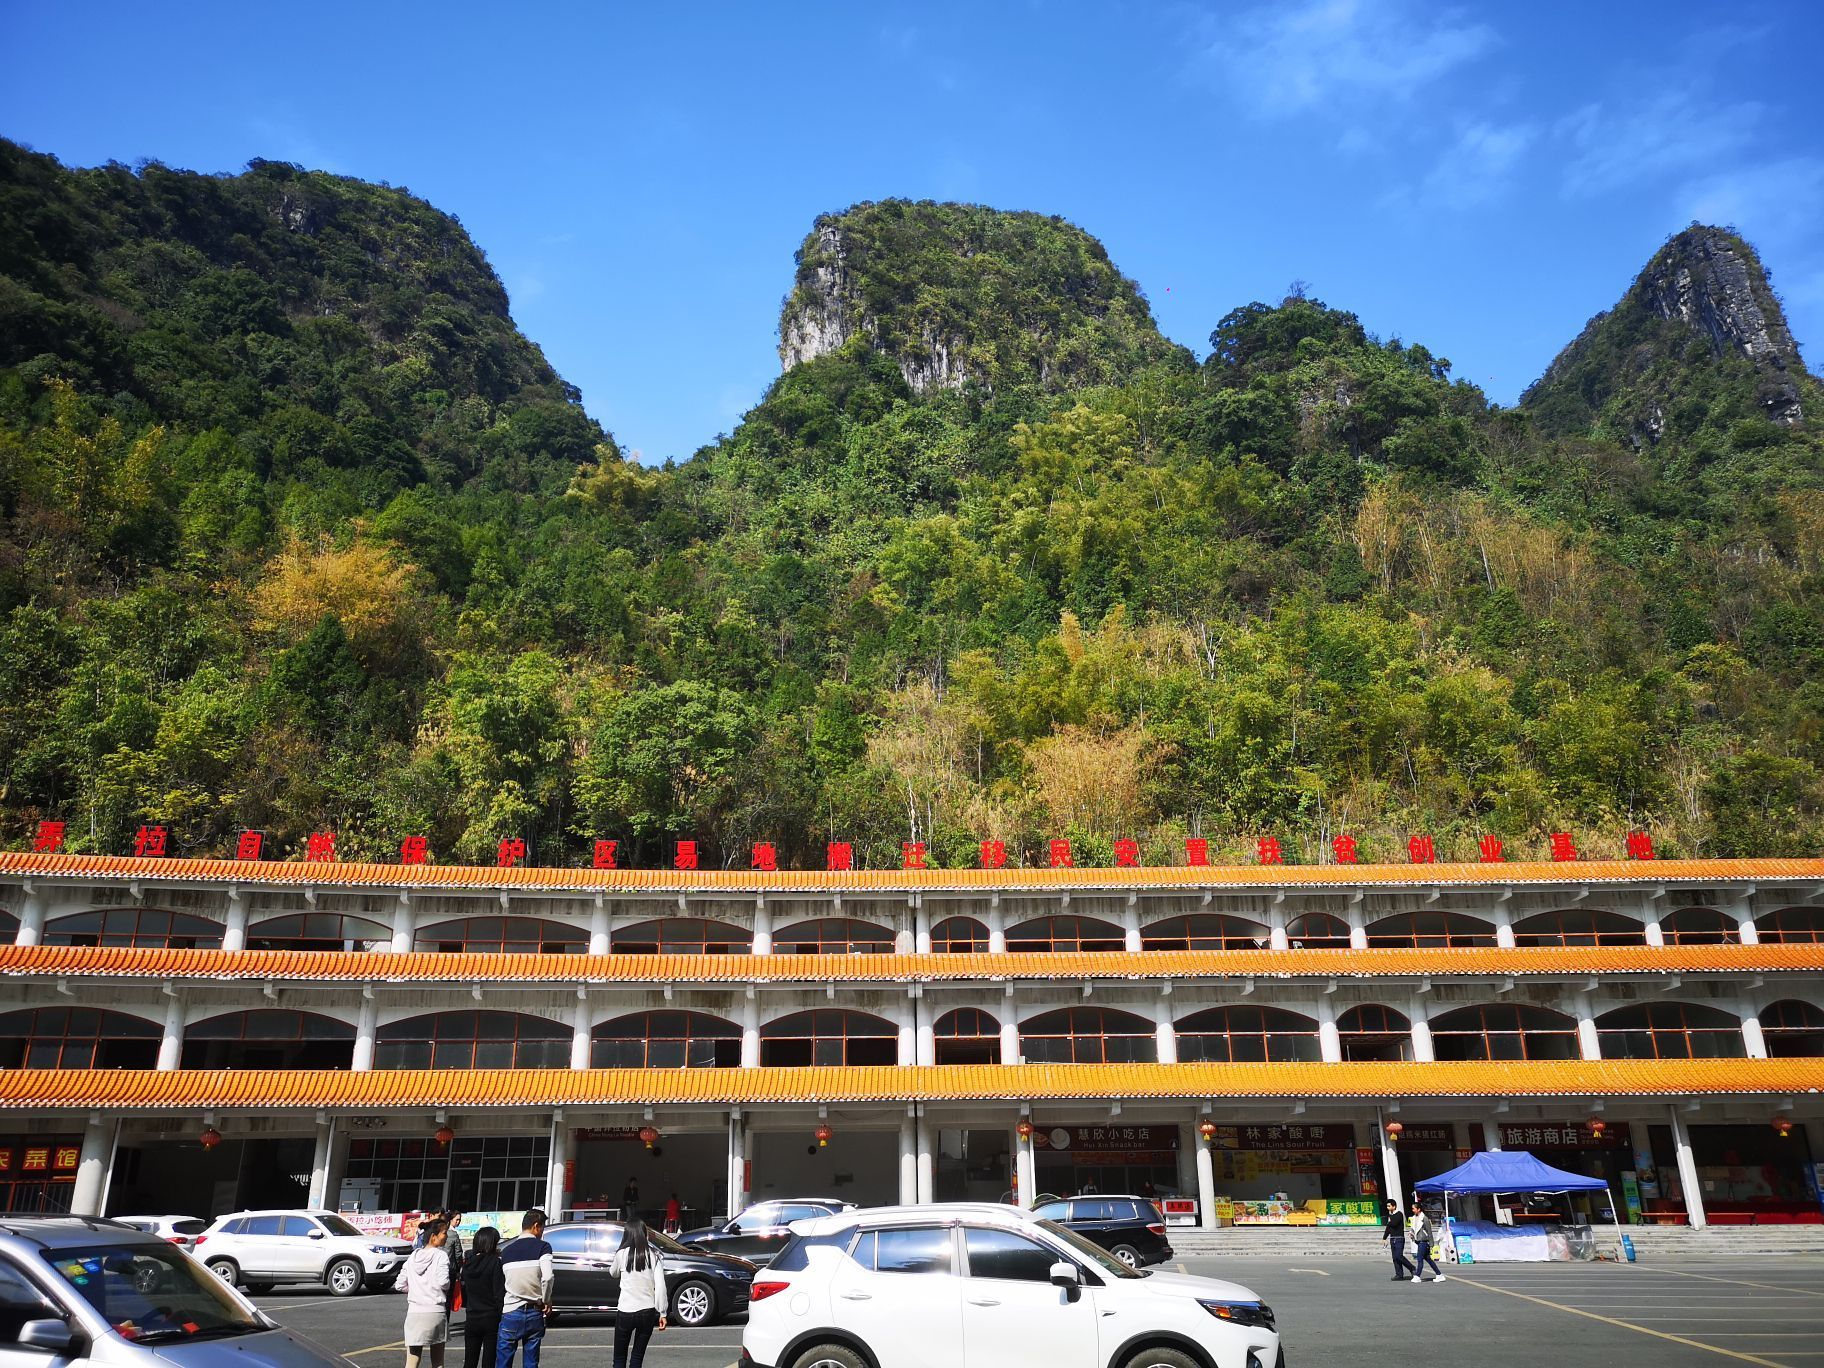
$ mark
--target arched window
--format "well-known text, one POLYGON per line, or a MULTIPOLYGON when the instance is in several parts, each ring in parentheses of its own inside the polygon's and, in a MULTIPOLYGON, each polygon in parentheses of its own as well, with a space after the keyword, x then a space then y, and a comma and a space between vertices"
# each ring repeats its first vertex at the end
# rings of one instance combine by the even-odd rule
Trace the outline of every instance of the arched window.
POLYGON ((391 932, 380 923, 354 915, 330 913, 306 913, 281 916, 253 924, 247 931, 247 949, 254 950, 297 951, 360 951, 390 947, 391 932))
POLYGON ((503 917, 473 917, 447 921, 420 928, 415 941, 417 950, 443 953, 516 953, 581 954, 587 950, 588 934, 578 927, 540 918, 503 917))
POLYGON ((1097 918, 1073 915, 1055 915, 1030 920, 1008 930, 1006 937, 1008 952, 1122 951, 1125 947, 1125 937, 1121 928, 1097 918))
POLYGON ((854 1010, 827 1008, 796 1013, 777 1020, 761 1028, 761 1062, 762 1066, 801 1067, 815 1065, 890 1066, 898 1063, 897 1027, 884 1019, 854 1010))
POLYGON ((1047 1063, 1157 1062, 1157 1045, 1154 1024, 1129 1012, 1094 1006, 1076 1006, 1042 1013, 1020 1024, 1021 1052, 1028 1062, 1047 1063))
POLYGON ((451 1011, 424 1015, 387 1025, 377 1032, 374 1061, 375 1069, 568 1068, 572 1036, 570 1029, 543 1018, 505 1011, 451 1011))
POLYGON ((1758 918, 1755 923, 1760 941, 1767 943, 1824 943, 1824 907, 1791 906, 1782 908, 1758 918))
POLYGON ((894 931, 875 924, 849 918, 825 918, 801 922, 774 932, 773 949, 778 954, 886 954, 895 952, 896 940, 894 931))
POLYGON ((1429 1022, 1435 1057, 1441 1061, 1493 1060, 1497 1061, 1578 1059, 1580 1055, 1575 1023, 1570 1017, 1540 1007, 1517 1004, 1487 1004, 1446 1011, 1429 1022))
POLYGON ((1705 945, 1733 943, 1739 941, 1739 928, 1734 920, 1716 909, 1707 907, 1687 907, 1674 910, 1661 921, 1661 929, 1664 942, 1670 945, 1705 945))
POLYGON ((1644 929, 1640 923, 1615 913, 1593 909, 1564 909, 1528 916, 1513 925, 1516 946, 1582 946, 1639 945, 1644 943, 1644 929))
POLYGON ((1346 1061, 1384 1062, 1407 1061, 1413 1058, 1410 1020, 1400 1012, 1381 1004, 1363 1004, 1351 1008, 1339 1015, 1337 1025, 1341 1056, 1346 1061))
POLYGON ((1372 948, 1493 947, 1496 941, 1492 924, 1477 918, 1451 912, 1431 911, 1396 915, 1374 922, 1367 927, 1367 943, 1372 948))
POLYGON ((186 1027, 181 1059, 183 1069, 348 1069, 351 1064, 356 1028, 329 1017, 300 1011, 279 1009, 254 1009, 221 1015, 186 1027))
POLYGON ((1000 1062, 1000 1034, 998 1020, 987 1012, 974 1008, 954 1009, 938 1018, 934 1026, 935 1048, 935 1062, 939 1064, 990 1064, 1000 1062))
POLYGON ((989 948, 989 931, 982 922, 972 917, 959 916, 942 919, 931 928, 931 948, 934 953, 986 953, 989 948))
POLYGON ((616 931, 612 941, 612 952, 624 954, 675 954, 708 955, 747 954, 751 948, 751 935, 746 929, 713 920, 692 918, 665 918, 641 923, 616 931))
POLYGON ((161 1029, 153 1023, 124 1013, 81 1007, 49 1006, 0 1014, 0 1068, 124 1069, 152 1068, 156 1065, 161 1029))
POLYGON ((1288 944, 1296 948, 1328 949, 1333 948, 1347 949, 1350 945, 1350 928, 1346 921, 1334 915, 1319 912, 1305 914, 1288 923, 1287 930, 1288 944))
POLYGON ((1759 1014, 1768 1055, 1774 1058, 1808 1058, 1824 1056, 1824 1009, 1810 1003, 1794 1000, 1783 1000, 1772 1004, 1759 1014))
POLYGON ((0 908, 0 943, 11 944, 15 942, 19 926, 18 918, 10 912, 0 908))
POLYGON ((623 1016, 596 1026, 592 1032, 592 1068, 674 1068, 739 1067, 741 1060, 741 1028, 734 1023, 709 1014, 685 1011, 657 1010, 623 1016))
POLYGON ((198 916, 150 908, 117 908, 72 914, 48 921, 43 932, 43 944, 62 946, 109 946, 183 949, 220 947, 224 925, 198 916))
POLYGON ((1142 928, 1142 947, 1148 950, 1221 950, 1262 948, 1268 943, 1270 933, 1266 926, 1240 918, 1217 914, 1195 914, 1163 920, 1142 928))
POLYGON ((1315 1020, 1283 1009, 1246 1005, 1215 1007, 1183 1017, 1175 1027, 1180 1062, 1208 1062, 1317 1061, 1322 1058, 1315 1020))
POLYGON ((1745 1044, 1737 1018, 1710 1006, 1678 1002, 1636 1003, 1607 1013, 1597 1019, 1600 1050, 1604 1058, 1637 1059, 1744 1058, 1745 1044))

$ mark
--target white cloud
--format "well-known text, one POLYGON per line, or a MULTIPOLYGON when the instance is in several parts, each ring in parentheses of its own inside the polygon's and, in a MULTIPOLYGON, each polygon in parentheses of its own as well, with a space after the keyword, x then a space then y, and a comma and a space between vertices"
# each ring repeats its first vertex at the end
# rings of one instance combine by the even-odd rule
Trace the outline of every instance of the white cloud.
POLYGON ((1824 202, 1824 158, 1798 156, 1708 175, 1685 185, 1677 198, 1678 220, 1735 226, 1751 239, 1810 239, 1824 202))
POLYGON ((1437 9, 1407 0, 1299 0, 1295 3, 1268 3, 1232 13, 1201 16, 1193 28, 1199 66, 1257 115, 1284 115, 1369 97, 1403 97, 1490 50, 1498 40, 1493 28, 1470 20, 1458 9, 1437 9))
POLYGON ((1765 108, 1757 102, 1714 103, 1693 89, 1663 91, 1647 101, 1629 106, 1589 103, 1560 120, 1553 131, 1575 150, 1565 170, 1565 192, 1575 195, 1594 194, 1672 174, 1716 166, 1750 145, 1765 108))
POLYGON ((1523 157, 1539 138, 1540 128, 1534 123, 1503 125, 1474 121, 1462 127, 1454 141, 1441 154, 1427 175, 1416 185, 1393 190, 1382 200, 1384 207, 1412 209, 1421 208, 1460 211, 1475 208, 1494 201, 1505 192, 1523 157))

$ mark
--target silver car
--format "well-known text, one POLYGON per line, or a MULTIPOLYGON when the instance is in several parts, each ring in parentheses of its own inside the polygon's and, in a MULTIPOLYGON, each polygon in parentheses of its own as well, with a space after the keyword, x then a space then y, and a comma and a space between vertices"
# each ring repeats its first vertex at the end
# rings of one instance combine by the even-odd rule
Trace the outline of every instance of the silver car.
POLYGON ((352 1368, 348 1360, 280 1327, 171 1242, 120 1223, 97 1218, 0 1216, 0 1368, 87 1368, 88 1364, 144 1368, 250 1368, 263 1363, 285 1368, 352 1368))

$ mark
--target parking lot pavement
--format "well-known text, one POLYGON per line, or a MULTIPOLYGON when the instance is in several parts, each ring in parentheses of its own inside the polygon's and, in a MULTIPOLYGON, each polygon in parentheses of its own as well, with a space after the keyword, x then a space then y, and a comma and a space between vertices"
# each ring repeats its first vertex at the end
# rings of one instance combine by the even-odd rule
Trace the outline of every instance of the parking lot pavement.
MULTIPOLYGON (((1769 1368, 1824 1368, 1824 1259, 1660 1260, 1648 1264, 1452 1265, 1444 1284, 1394 1284, 1384 1260, 1353 1258, 1296 1261, 1208 1257, 1165 1266, 1242 1283, 1274 1305, 1285 1340, 1289 1368, 1410 1368, 1414 1361, 1473 1361, 1478 1368, 1611 1368, 1650 1362, 1654 1368, 1720 1368, 1731 1361, 1769 1368)), ((360 1368, 397 1368, 404 1360, 399 1334, 405 1303, 395 1294, 336 1299, 319 1290, 300 1290, 256 1299, 276 1320, 353 1359, 360 1368)), ((697 1330, 670 1330, 654 1339, 648 1362, 660 1368, 724 1368, 738 1360, 742 1324, 738 1322, 697 1330)), ((612 1317, 561 1317, 543 1346, 553 1368, 594 1368, 610 1360, 612 1317)), ((449 1364, 461 1365, 460 1314, 449 1346, 449 1364)))

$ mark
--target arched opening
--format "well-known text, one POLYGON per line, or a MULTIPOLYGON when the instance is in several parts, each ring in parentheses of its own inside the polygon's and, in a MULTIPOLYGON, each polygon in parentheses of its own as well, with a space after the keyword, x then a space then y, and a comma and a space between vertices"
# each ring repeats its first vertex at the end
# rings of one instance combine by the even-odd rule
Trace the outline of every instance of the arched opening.
POLYGON ((1331 914, 1318 912, 1303 915, 1292 920, 1287 927, 1288 944, 1295 948, 1330 949, 1345 949, 1350 947, 1350 927, 1345 920, 1331 914))
POLYGON ((896 950, 896 934, 888 928, 860 920, 845 918, 823 918, 801 922, 775 931, 773 938, 774 953, 806 955, 889 954, 896 950))
POLYGON ((1026 921, 1008 930, 1006 935, 1007 949, 1010 953, 1090 952, 1119 951, 1125 949, 1125 937, 1121 928, 1097 918, 1067 914, 1042 917, 1026 921))
POLYGON ((710 1014, 686 1011, 655 1010, 626 1015, 596 1026, 592 1032, 591 1063, 594 1068, 736 1068, 741 1062, 741 1028, 734 1023, 710 1014))
POLYGON ((18 918, 9 911, 0 908, 0 943, 10 944, 15 943, 19 926, 18 918))
POLYGON ((1020 1025, 1021 1053, 1028 1062, 1045 1063, 1157 1062, 1157 1045, 1154 1024, 1130 1012, 1095 1006, 1076 1006, 1046 1012, 1030 1018, 1020 1025))
POLYGON ((1615 913, 1594 909, 1563 909, 1532 915, 1515 923, 1513 929, 1516 946, 1580 946, 1639 945, 1644 943, 1645 933, 1641 923, 1615 913))
POLYGON ((975 917, 957 916, 940 920, 931 929, 931 950, 935 953, 986 953, 989 948, 989 932, 987 927, 975 917))
POLYGON ((1462 914, 1440 911, 1429 911, 1395 915, 1378 920, 1367 927, 1367 943, 1372 948, 1436 948, 1491 947, 1497 944, 1492 923, 1462 914))
POLYGON ((587 951, 588 934, 578 927, 540 918, 500 916, 455 919, 419 928, 415 943, 417 950, 441 953, 505 953, 580 954, 587 951))
POLYGON ((1403 1014, 1382 1004, 1360 1004, 1338 1015, 1337 1024, 1341 1057, 1346 1061, 1379 1062, 1410 1061, 1413 1057, 1410 1020, 1403 1014))
POLYGON ((1672 1001, 1635 1004, 1613 1010, 1597 1018, 1599 1044, 1603 1058, 1634 1059, 1744 1058, 1745 1046, 1738 1018, 1711 1006, 1672 1001))
POLYGON ((761 1065, 784 1067, 829 1066, 891 1066, 898 1063, 898 1031, 893 1024, 877 1016, 853 1010, 825 1008, 795 1013, 765 1025, 761 1033, 761 1065))
POLYGON ((1789 999, 1773 1003, 1759 1014, 1768 1055, 1773 1058, 1810 1058, 1824 1056, 1824 1009, 1807 1002, 1789 999))
POLYGON ((253 1009, 228 1013, 189 1025, 185 1030, 181 1058, 183 1069, 349 1069, 356 1032, 353 1026, 319 1014, 283 1009, 253 1009))
POLYGON ((547 1019, 525 1014, 501 1011, 449 1011, 423 1015, 383 1026, 377 1034, 374 1057, 375 1069, 568 1068, 572 1031, 547 1019))
POLYGON ((1264 1062, 1317 1061, 1322 1058, 1316 1020, 1287 1010, 1263 1006, 1237 1005, 1213 1008, 1187 1015, 1176 1024, 1178 1058, 1182 1062, 1264 1062))
POLYGON ((1767 943, 1813 943, 1824 942, 1824 907, 1806 906, 1791 906, 1776 910, 1757 919, 1755 923, 1760 941, 1767 943))
POLYGON ((936 1064, 991 1064, 1000 1062, 1000 1045, 999 1022, 990 1014, 977 1008, 962 1008, 950 1011, 939 1017, 934 1026, 935 1060, 936 1064))
POLYGON ((45 925, 42 944, 61 946, 107 946, 180 949, 219 948, 224 929, 222 924, 198 916, 152 908, 116 908, 71 914, 51 920, 45 925))
POLYGON ((655 954, 712 955, 745 954, 751 950, 751 934, 743 928, 714 920, 693 918, 663 918, 639 923, 616 931, 612 940, 613 953, 650 955, 655 954))
POLYGON ((48 1006, 0 1014, 0 1068, 89 1069, 143 1069, 156 1067, 161 1029, 154 1023, 125 1013, 82 1007, 48 1006))
POLYGON ((1674 910, 1661 921, 1661 929, 1664 942, 1670 945, 1704 945, 1733 943, 1739 941, 1739 930, 1734 920, 1716 909, 1707 907, 1687 907, 1674 910))
POLYGON ((247 948, 251 950, 295 951, 338 951, 357 952, 390 947, 392 933, 379 923, 363 917, 333 913, 306 913, 275 917, 249 926, 247 934, 247 948))
POLYGON ((1236 917, 1219 914, 1194 914, 1159 921, 1142 928, 1142 947, 1148 950, 1221 950, 1262 948, 1268 943, 1270 932, 1264 925, 1236 917))
POLYGON ((1580 1058, 1575 1022, 1568 1016, 1537 1006, 1499 1003, 1465 1007, 1442 1013, 1429 1022, 1435 1057, 1441 1061, 1474 1061, 1563 1060, 1580 1058))

